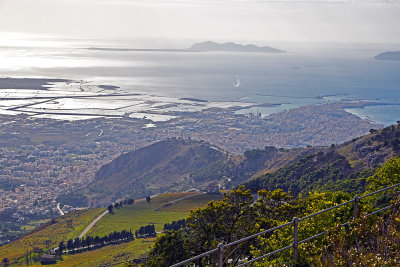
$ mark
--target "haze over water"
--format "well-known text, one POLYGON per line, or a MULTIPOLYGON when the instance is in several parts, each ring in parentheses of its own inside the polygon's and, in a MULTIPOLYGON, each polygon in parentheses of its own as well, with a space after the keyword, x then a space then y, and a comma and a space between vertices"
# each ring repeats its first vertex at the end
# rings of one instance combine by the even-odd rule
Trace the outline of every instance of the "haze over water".
MULTIPOLYGON (((174 97, 189 97, 215 101, 231 101, 282 104, 277 107, 263 107, 256 109, 265 115, 285 109, 306 105, 341 100, 369 100, 380 101, 384 105, 370 106, 363 109, 348 109, 354 114, 387 125, 395 123, 400 117, 400 61, 380 61, 373 58, 376 54, 395 48, 391 45, 330 45, 324 44, 314 45, 290 43, 262 44, 289 51, 283 54, 212 52, 154 52, 89 50, 88 47, 148 48, 137 42, 113 43, 93 40, 37 39, 18 39, 0 43, 0 77, 29 77, 58 78, 89 81, 98 81, 99 83, 120 86, 122 91, 174 97), (232 85, 239 79, 241 86, 237 87, 232 85)), ((191 45, 181 45, 177 48, 185 48, 191 45)), ((244 113, 257 110, 243 110, 244 113)))

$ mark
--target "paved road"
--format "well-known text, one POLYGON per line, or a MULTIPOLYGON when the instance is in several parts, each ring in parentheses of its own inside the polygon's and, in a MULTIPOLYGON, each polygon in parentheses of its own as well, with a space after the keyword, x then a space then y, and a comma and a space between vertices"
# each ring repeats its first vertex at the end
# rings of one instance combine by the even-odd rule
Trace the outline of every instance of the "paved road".
POLYGON ((57 208, 62 216, 65 215, 63 211, 62 211, 60 207, 60 203, 58 203, 57 206, 57 208))
POLYGON ((110 212, 107 211, 109 210, 106 210, 101 214, 89 224, 83 232, 78 236, 80 239, 84 236, 85 236, 88 231, 103 217, 110 212))

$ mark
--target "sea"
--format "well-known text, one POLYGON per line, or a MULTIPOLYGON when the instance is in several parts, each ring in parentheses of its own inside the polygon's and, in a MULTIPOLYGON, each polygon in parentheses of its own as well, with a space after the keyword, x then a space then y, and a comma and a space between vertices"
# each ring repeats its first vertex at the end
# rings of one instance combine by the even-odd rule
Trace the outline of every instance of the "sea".
MULTIPOLYGON (((49 38, 31 38, 0 38, 0 77, 24 78, 28 77, 47 78, 57 78, 97 82, 103 84, 119 86, 123 92, 182 98, 193 98, 211 101, 228 101, 267 104, 261 107, 241 109, 238 113, 260 112, 263 116, 301 106, 340 101, 370 101, 376 104, 362 108, 350 108, 345 110, 361 117, 385 125, 396 123, 400 118, 400 61, 385 61, 373 59, 376 54, 391 50, 400 50, 400 44, 343 44, 275 42, 270 44, 266 41, 261 44, 284 50, 288 53, 199 52, 143 51, 123 51, 119 49, 162 48, 163 42, 142 42, 127 40, 122 41, 49 38), (96 48, 109 48, 100 50, 96 48)), ((189 43, 185 44, 177 43, 175 48, 190 47, 189 43)))

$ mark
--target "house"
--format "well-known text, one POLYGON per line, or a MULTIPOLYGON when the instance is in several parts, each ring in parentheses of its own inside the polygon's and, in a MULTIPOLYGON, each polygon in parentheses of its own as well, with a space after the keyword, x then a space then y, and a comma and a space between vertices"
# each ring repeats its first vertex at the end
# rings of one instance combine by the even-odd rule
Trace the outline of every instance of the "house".
POLYGON ((58 261, 56 261, 56 256, 54 255, 45 254, 41 256, 41 264, 44 265, 50 264, 54 264, 58 261))
POLYGON ((207 186, 206 191, 206 193, 216 194, 220 194, 220 185, 215 183, 211 183, 207 186))

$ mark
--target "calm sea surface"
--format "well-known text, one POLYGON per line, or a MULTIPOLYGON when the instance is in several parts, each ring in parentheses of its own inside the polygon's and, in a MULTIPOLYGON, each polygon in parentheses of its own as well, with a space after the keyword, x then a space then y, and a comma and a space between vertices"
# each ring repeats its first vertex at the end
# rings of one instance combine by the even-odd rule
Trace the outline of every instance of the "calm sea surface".
MULTIPOLYGON (((109 44, 69 42, 43 40, 34 42, 0 43, 0 77, 32 77, 61 78, 94 81, 105 84, 118 85, 123 91, 175 97, 189 97, 220 101, 233 101, 282 104, 277 107, 257 108, 265 115, 282 110, 304 105, 321 103, 343 99, 380 101, 384 105, 372 106, 361 109, 348 109, 354 114, 388 125, 400 120, 400 61, 380 61, 372 58, 377 54, 386 50, 384 45, 372 46, 361 49, 356 46, 333 46, 314 49, 276 47, 293 51, 285 54, 204 52, 142 52, 90 50, 86 47, 109 47, 109 44), (233 85, 240 80, 239 88, 233 85)), ((257 110, 242 110, 243 113, 257 110)))

